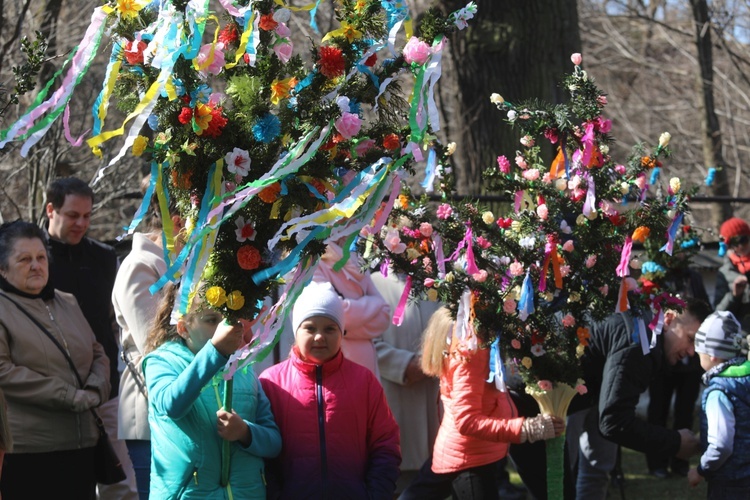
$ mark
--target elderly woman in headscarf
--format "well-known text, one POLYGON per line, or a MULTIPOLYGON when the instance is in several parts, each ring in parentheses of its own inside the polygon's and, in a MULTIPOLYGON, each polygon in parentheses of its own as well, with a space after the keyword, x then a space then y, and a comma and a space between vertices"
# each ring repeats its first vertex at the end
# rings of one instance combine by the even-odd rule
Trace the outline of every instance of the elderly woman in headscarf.
POLYGON ((6 397, 10 432, 13 437, 13 451, 5 455, 0 483, 0 492, 4 500, 20 498, 57 498, 94 499, 96 485, 94 450, 99 435, 91 409, 108 400, 109 389, 109 361, 95 337, 73 295, 54 290, 48 281, 48 256, 44 232, 32 223, 17 221, 0 225, 0 389, 6 397), (73 366, 48 334, 52 336, 72 360, 73 366))

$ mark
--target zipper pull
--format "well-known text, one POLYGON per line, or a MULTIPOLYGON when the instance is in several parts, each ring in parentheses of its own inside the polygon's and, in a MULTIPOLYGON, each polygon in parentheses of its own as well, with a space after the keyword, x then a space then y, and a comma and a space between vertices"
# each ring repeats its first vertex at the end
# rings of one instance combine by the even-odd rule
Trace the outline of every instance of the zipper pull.
POLYGON ((194 484, 197 486, 198 484, 198 474, 196 469, 193 473, 194 484))

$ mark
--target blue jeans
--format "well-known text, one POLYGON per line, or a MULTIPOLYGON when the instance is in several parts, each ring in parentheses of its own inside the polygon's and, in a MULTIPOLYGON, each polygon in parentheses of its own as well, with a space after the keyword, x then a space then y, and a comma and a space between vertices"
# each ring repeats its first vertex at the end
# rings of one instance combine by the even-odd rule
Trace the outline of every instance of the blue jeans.
POLYGON ((136 477, 138 492, 140 500, 149 500, 150 482, 151 454, 151 444, 150 440, 126 440, 126 443, 136 477))

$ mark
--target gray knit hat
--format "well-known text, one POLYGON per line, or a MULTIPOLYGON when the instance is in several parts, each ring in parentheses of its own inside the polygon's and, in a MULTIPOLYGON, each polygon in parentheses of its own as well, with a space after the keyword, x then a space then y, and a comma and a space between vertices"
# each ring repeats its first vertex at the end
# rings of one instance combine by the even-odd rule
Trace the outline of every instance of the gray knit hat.
POLYGON ((301 323, 307 319, 314 316, 322 316, 330 319, 337 323, 343 334, 345 325, 344 322, 344 308, 343 301, 330 283, 326 282, 312 282, 302 291, 294 305, 292 315, 293 331, 295 335, 301 323))
POLYGON ((742 334, 740 330, 740 325, 733 314, 728 311, 716 311, 708 316, 703 322, 696 333, 695 342, 695 352, 705 354, 721 359, 728 360, 736 357, 741 354, 741 340, 742 334))

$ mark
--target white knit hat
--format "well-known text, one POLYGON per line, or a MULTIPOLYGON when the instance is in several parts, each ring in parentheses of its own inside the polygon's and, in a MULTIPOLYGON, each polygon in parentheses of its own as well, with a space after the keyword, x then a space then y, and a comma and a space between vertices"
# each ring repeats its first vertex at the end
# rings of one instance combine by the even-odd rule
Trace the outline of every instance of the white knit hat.
POLYGON ((696 333, 695 342, 695 352, 705 354, 721 359, 728 360, 738 356, 741 352, 741 336, 740 325, 733 314, 728 311, 716 311, 708 316, 703 322, 696 333))
POLYGON ((337 323, 343 334, 344 331, 344 308, 343 301, 330 283, 326 282, 312 282, 302 291, 294 305, 292 315, 293 331, 295 335, 301 323, 313 316, 322 316, 330 319, 337 323))

